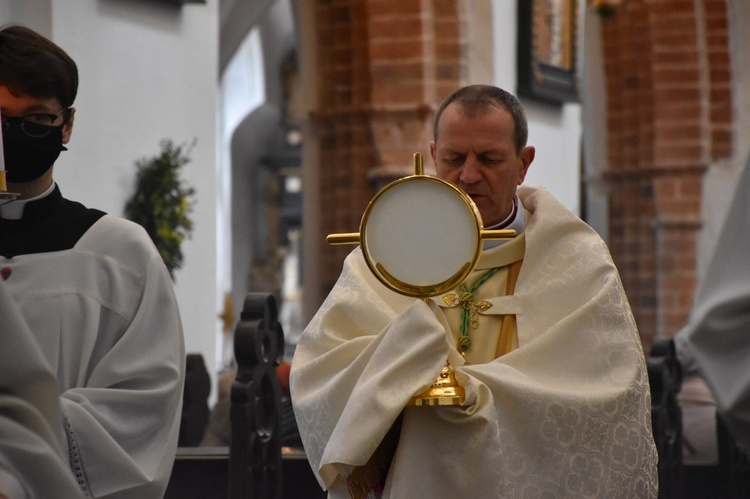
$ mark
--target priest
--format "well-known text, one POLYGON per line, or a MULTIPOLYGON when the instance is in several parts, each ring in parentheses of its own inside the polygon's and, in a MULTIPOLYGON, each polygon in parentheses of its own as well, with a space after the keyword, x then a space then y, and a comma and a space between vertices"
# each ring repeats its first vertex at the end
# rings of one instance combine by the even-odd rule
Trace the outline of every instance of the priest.
POLYGON ((527 143, 526 116, 517 98, 494 86, 474 85, 455 91, 437 109, 430 151, 439 177, 461 188, 476 204, 486 229, 514 228, 518 236, 510 241, 487 241, 475 269, 457 289, 425 301, 397 294, 380 283, 371 273, 358 247, 347 257, 340 278, 304 332, 297 347, 291 370, 292 397, 305 450, 321 486, 333 497, 657 497, 657 457, 651 431, 649 388, 644 356, 637 329, 617 271, 605 245, 598 235, 543 189, 521 186, 536 153, 527 143), (411 399, 431 386, 448 360, 466 396, 460 406, 412 406, 411 399))

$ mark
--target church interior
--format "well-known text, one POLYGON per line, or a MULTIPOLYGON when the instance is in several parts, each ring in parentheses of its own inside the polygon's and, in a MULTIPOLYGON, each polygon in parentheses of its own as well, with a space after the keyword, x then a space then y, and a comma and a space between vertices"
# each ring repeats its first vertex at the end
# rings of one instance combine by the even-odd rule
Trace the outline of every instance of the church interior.
POLYGON ((750 155, 750 2, 739 0, 141 0, 32 1, 0 0, 0 24, 19 23, 33 28, 65 48, 78 63, 81 77, 74 138, 55 167, 55 179, 70 197, 121 217, 133 189, 136 161, 153 153, 164 138, 189 145, 183 180, 195 190, 192 233, 183 241, 184 262, 173 278, 183 322, 188 363, 183 419, 185 429, 167 497, 184 497, 188 489, 214 497, 271 497, 283 488, 283 497, 324 497, 300 447, 282 445, 278 434, 252 452, 236 450, 234 441, 259 429, 280 433, 281 407, 251 383, 256 370, 273 378, 274 362, 291 363, 297 339, 336 282, 350 247, 327 245, 326 234, 356 232, 369 202, 382 187, 413 172, 413 153, 423 153, 426 173, 434 173, 429 151, 435 110, 445 96, 465 84, 494 84, 518 96, 527 111, 530 141, 538 155, 525 183, 545 187, 603 238, 620 273, 648 365, 655 440, 659 454, 659 498, 746 497, 749 492, 747 457, 720 420, 709 386, 681 370, 674 343, 696 307, 696 292, 707 273, 750 155), (226 408, 225 419, 234 432, 230 440, 212 448, 201 444, 211 410, 222 397, 238 404, 232 384, 236 372, 258 413, 243 420, 236 408, 226 408), (273 343, 273 359, 237 358, 244 341, 273 343), (267 323, 256 328, 249 311, 259 309, 284 335, 281 341, 267 323), (255 465, 255 482, 240 483, 243 470, 230 459, 244 459, 244 475, 255 465), (249 294, 271 294, 277 305, 251 302, 249 294), (281 461, 262 456, 281 446, 281 461), (237 340, 249 330, 262 339, 237 340))

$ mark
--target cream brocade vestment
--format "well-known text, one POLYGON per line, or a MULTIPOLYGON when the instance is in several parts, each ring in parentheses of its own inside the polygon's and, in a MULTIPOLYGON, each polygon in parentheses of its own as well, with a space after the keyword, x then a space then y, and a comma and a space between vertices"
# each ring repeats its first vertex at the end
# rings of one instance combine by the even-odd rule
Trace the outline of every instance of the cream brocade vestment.
POLYGON ((513 296, 504 296, 505 271, 494 276, 475 293, 475 298, 492 302, 492 306, 478 317, 478 329, 470 329, 471 344, 465 364, 455 348, 461 309, 447 308, 441 296, 426 302, 392 293, 374 278, 357 248, 348 257, 338 282, 301 337, 292 366, 291 386, 297 421, 311 466, 331 497, 347 497, 346 478, 353 469, 366 463, 398 416, 404 412, 399 441, 382 497, 556 497, 648 498, 657 496, 657 457, 651 432, 649 388, 643 353, 637 330, 617 272, 602 239, 542 189, 521 187, 518 194, 530 215, 523 238, 484 252, 469 285, 488 268, 524 258, 513 296), (429 387, 448 358, 467 393, 466 407, 406 407, 411 397, 429 387), (503 314, 516 314, 518 349, 494 358, 503 314))

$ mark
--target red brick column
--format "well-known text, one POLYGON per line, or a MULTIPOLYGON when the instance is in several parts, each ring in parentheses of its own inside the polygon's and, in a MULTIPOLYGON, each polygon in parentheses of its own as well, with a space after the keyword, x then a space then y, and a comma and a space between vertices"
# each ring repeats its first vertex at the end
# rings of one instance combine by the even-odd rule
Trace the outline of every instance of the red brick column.
POLYGON ((610 187, 610 246, 621 273, 645 346, 656 335, 672 337, 684 324, 691 307, 696 281, 696 241, 700 225, 702 177, 711 160, 731 153, 731 101, 725 0, 672 0, 665 2, 631 0, 612 17, 604 21, 602 30, 608 95, 609 169, 606 176, 610 187))
MULTIPOLYGON (((316 0, 320 100, 318 109, 312 113, 320 147, 319 169, 321 234, 356 232, 367 204, 378 189, 392 180, 412 173, 412 155, 420 151, 428 158, 432 115, 438 102, 461 83, 463 51, 459 48, 463 42, 461 18, 464 0, 401 0, 397 2, 381 0, 316 0)), ((325 295, 337 279, 344 257, 352 250, 349 246, 329 247, 321 240, 321 294, 325 295)))
POLYGON ((605 175, 610 190, 610 249, 618 267, 644 342, 649 344, 657 329, 656 314, 657 307, 656 288, 657 271, 656 258, 656 241, 653 224, 655 216, 652 184, 647 166, 653 162, 653 101, 652 36, 648 24, 648 8, 642 3, 634 2, 603 22, 603 40, 608 108, 608 170, 605 175))
MULTIPOLYGON (((367 55, 369 50, 366 13, 367 4, 365 0, 316 1, 316 24, 318 40, 319 82, 319 109, 311 116, 316 125, 319 144, 319 178, 321 206, 319 220, 322 234, 357 231, 359 217, 371 192, 364 175, 373 165, 372 143, 366 114, 362 111, 369 105, 370 85, 367 55)), ((321 252, 322 287, 330 288, 339 272, 343 258, 352 249, 344 247, 328 247, 323 239, 318 243, 326 247, 321 252)))

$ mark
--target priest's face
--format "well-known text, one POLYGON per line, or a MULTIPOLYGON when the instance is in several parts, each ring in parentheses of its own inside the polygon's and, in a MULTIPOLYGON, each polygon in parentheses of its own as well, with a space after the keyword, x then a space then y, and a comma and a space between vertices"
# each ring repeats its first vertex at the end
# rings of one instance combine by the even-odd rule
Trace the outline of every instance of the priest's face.
POLYGON ((503 221, 511 212, 517 188, 524 180, 536 152, 530 145, 517 152, 514 143, 514 122, 511 113, 497 105, 483 105, 475 109, 467 110, 458 102, 453 102, 445 108, 438 124, 437 140, 430 145, 431 154, 435 164, 438 177, 451 183, 461 189, 472 198, 480 212, 485 228, 503 221))

